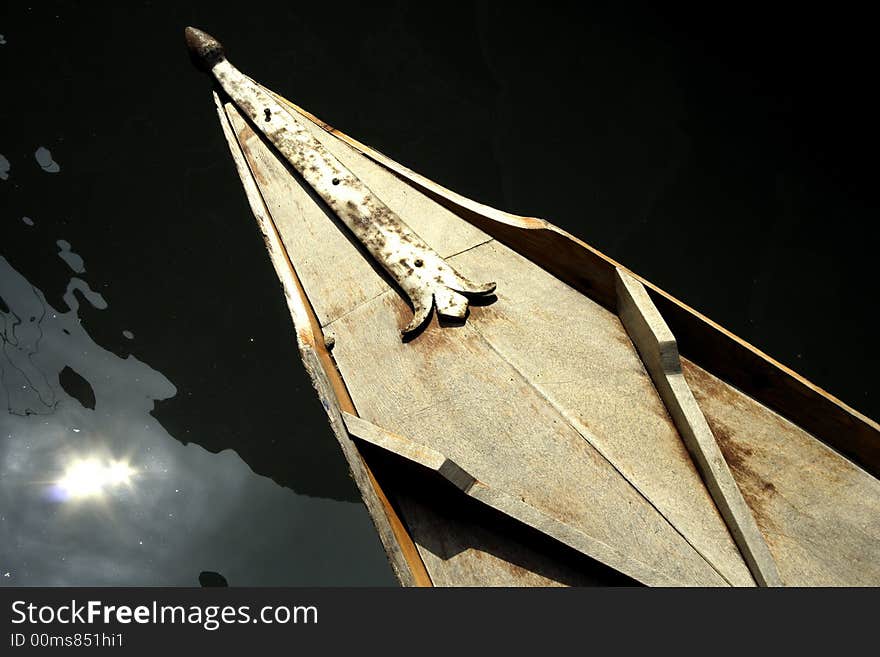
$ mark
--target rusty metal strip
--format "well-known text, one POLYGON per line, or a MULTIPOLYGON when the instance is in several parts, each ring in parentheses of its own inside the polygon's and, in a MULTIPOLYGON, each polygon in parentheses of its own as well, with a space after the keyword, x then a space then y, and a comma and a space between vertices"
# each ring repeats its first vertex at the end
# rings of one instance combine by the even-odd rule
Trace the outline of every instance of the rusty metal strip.
POLYGON ((313 136, 270 94, 239 71, 226 59, 222 46, 213 37, 193 28, 187 28, 186 35, 191 51, 212 74, 232 100, 331 209, 406 294, 413 308, 414 316, 402 330, 403 335, 417 331, 429 317, 434 306, 440 315, 461 319, 467 317, 468 295, 487 295, 494 291, 495 283, 476 284, 461 275, 438 254, 313 136))
POLYGON ((223 105, 215 92, 214 98, 219 120, 249 203, 265 241, 272 262, 283 287, 295 330, 299 349, 306 370, 326 411, 334 434, 338 441, 397 578, 405 586, 433 586, 432 581, 410 536, 363 457, 344 429, 340 412, 354 412, 354 407, 329 355, 318 323, 310 307, 272 219, 246 161, 223 105))
POLYGON ((616 275, 619 316, 641 357, 689 452, 757 583, 762 586, 782 586, 775 561, 759 528, 733 477, 713 434, 682 373, 681 363, 675 338, 640 282, 618 267, 616 275))

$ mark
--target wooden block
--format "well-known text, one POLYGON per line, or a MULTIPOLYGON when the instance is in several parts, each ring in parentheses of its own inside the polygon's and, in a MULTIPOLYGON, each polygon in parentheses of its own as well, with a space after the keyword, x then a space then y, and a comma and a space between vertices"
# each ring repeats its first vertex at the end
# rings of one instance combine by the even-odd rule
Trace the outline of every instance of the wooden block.
POLYGON ((763 586, 782 586, 775 561, 729 469, 714 437, 682 373, 680 360, 674 336, 655 307, 642 284, 623 270, 617 269, 619 313, 622 321, 637 348, 688 449, 757 582, 763 586))

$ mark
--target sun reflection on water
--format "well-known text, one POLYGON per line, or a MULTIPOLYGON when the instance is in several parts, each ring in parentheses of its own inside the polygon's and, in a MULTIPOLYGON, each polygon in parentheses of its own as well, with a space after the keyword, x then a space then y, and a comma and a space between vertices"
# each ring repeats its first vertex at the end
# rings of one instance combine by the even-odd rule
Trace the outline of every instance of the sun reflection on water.
POLYGON ((136 471, 125 461, 113 460, 105 461, 94 457, 74 461, 67 467, 62 476, 55 484, 55 488, 61 500, 80 499, 102 496, 109 491, 125 486, 129 486, 136 471))

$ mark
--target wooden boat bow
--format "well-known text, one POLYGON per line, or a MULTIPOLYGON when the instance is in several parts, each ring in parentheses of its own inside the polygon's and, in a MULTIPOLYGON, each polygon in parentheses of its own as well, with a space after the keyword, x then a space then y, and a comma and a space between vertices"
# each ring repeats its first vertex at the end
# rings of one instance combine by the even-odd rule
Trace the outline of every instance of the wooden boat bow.
POLYGON ((401 331, 406 336, 424 325, 435 305, 438 313, 446 317, 464 320, 468 306, 467 295, 486 296, 495 290, 495 283, 476 284, 460 274, 441 257, 354 174, 329 152, 271 95, 245 76, 226 59, 224 49, 216 39, 196 28, 188 27, 185 33, 187 43, 196 60, 213 75, 226 93, 271 142, 277 150, 332 210, 364 247, 408 296, 415 315, 401 331))
POLYGON ((218 81, 224 95, 215 95, 220 122, 249 201, 286 294, 302 357, 398 577, 406 585, 528 585, 608 583, 619 574, 650 585, 880 584, 880 430, 878 426, 634 274, 548 222, 495 210, 447 190, 331 127, 242 74, 229 63, 218 40, 189 27, 185 38, 195 61, 218 81), (468 321, 451 323, 431 320, 432 306, 442 315, 468 321), (419 337, 400 342, 398 325, 419 337))

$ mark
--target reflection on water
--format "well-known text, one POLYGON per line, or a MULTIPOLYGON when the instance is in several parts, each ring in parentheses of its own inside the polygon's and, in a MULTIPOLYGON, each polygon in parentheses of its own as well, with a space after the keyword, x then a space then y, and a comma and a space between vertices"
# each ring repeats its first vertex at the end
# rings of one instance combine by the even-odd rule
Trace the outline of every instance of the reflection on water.
POLYGON ((192 68, 180 36, 190 12, 114 12, 96 7, 54 3, 51 7, 13 3, 3 17, 4 84, 15 91, 0 102, 0 124, 5 127, 0 154, 0 585, 76 584, 89 585, 271 585, 394 584, 390 568, 300 360, 284 297, 247 204, 216 121, 203 76, 192 68), (126 58, 107 57, 108 52, 128 52, 135 32, 152 46, 126 58))
POLYGON ((57 240, 57 245, 60 249, 59 255, 75 273, 85 273, 85 268, 83 258, 72 251, 70 243, 65 240, 57 240))
POLYGON ((61 169, 60 165, 53 159, 51 151, 48 148, 40 146, 35 152, 34 156, 37 162, 42 169, 44 171, 48 173, 58 173, 61 169))
MULTIPOLYGON (((206 571, 237 585, 344 584, 388 584, 391 580, 377 541, 364 541, 374 531, 361 504, 300 496, 255 473, 230 449, 215 455, 192 443, 185 445, 171 437, 151 414, 156 401, 174 397, 176 388, 166 377, 131 355, 124 359, 94 343, 77 314, 81 303, 107 309, 107 301, 80 278, 71 278, 63 298, 69 307, 64 311, 51 307, 46 296, 0 256, 0 340, 0 398, 6 410, 0 421, 0 578, 3 585, 196 585, 206 571)), ((83 273, 85 265, 64 240, 58 240, 62 256, 74 272, 83 273)))
POLYGON ((108 495, 123 487, 130 487, 132 478, 136 471, 126 461, 116 460, 103 461, 93 457, 73 461, 65 470, 61 478, 54 484, 52 489, 55 499, 59 501, 67 501, 99 496, 108 495))

